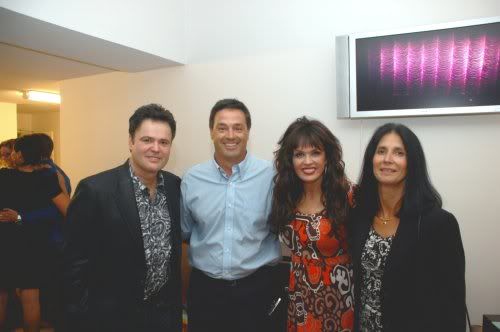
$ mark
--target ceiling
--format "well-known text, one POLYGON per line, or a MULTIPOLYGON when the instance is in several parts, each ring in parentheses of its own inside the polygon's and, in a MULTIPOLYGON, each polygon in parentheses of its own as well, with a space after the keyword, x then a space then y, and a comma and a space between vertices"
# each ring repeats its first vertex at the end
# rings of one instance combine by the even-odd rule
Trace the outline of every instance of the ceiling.
POLYGON ((29 101, 23 98, 21 91, 30 90, 35 90, 59 93, 59 82, 62 80, 108 72, 112 70, 80 62, 10 45, 0 42, 0 102, 6 102, 27 105, 23 107, 19 107, 19 112, 29 112, 29 105, 32 105, 33 110, 58 110, 58 105, 29 101))
POLYGON ((122 45, 107 41, 30 17, 0 7, 0 102, 17 103, 19 112, 59 111, 58 105, 28 101, 22 97, 22 91, 29 90, 37 90, 51 92, 59 92, 59 82, 63 80, 115 71, 134 72, 170 66, 180 65, 177 62, 122 45))

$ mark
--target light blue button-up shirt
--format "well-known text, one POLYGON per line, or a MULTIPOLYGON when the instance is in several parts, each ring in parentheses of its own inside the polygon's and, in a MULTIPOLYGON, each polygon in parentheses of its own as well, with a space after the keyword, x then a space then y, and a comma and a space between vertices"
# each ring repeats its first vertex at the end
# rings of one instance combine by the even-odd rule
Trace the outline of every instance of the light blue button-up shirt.
POLYGON ((232 166, 232 175, 228 177, 222 168, 213 159, 201 164, 196 165, 187 171, 182 180, 181 187, 181 222, 183 238, 190 241, 189 258, 192 266, 204 272, 210 277, 228 280, 234 280, 247 276, 264 265, 277 263, 281 257, 280 245, 276 235, 272 234, 267 220, 271 209, 273 167, 270 162, 258 159, 248 154, 241 163, 232 166))

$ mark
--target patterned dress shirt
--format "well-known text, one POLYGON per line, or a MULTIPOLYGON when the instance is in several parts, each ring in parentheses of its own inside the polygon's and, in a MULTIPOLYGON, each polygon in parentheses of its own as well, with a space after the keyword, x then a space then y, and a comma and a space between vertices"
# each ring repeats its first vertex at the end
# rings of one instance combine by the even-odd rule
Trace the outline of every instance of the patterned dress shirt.
POLYGON ((133 172, 131 165, 129 168, 133 183, 135 196, 140 220, 144 246, 147 271, 146 274, 144 294, 144 301, 157 293, 164 286, 168 279, 170 273, 169 266, 172 250, 171 221, 167 203, 167 197, 162 174, 158 172, 157 188, 155 197, 151 199, 148 189, 133 172))

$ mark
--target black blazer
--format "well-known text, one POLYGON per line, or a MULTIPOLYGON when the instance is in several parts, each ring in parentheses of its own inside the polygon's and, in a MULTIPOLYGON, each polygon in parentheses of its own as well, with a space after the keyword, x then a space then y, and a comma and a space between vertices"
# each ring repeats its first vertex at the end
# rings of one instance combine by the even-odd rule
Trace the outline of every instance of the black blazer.
MULTIPOLYGON (((382 306, 384 331, 404 332, 415 331, 445 331, 456 332, 465 331, 465 258, 458 223, 452 214, 440 208, 435 208, 422 214, 419 223, 419 217, 401 219, 385 268, 382 284, 382 306)), ((362 284, 361 255, 373 220, 355 209, 350 224, 350 244, 355 276, 355 330, 359 331, 360 296, 362 284)))
MULTIPOLYGON (((64 282, 66 318, 69 331, 138 331, 144 316, 141 312, 146 271, 145 255, 139 217, 128 162, 121 166, 84 179, 79 184, 68 210, 67 221, 66 243, 64 253, 64 282)), ((181 247, 179 203, 180 191, 180 178, 170 173, 162 171, 166 190, 170 216, 172 224, 173 248, 169 280, 160 292, 155 302, 161 304, 163 310, 169 313, 171 321, 175 322, 175 331, 181 331, 181 275, 180 269, 181 247)))

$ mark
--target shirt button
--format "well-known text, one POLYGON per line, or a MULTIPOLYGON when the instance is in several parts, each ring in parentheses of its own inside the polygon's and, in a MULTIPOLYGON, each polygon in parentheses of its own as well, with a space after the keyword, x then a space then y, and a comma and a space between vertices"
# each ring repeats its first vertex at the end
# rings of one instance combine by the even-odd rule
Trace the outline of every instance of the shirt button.
POLYGON ((232 204, 228 204, 228 207, 231 208, 232 206, 232 204))

